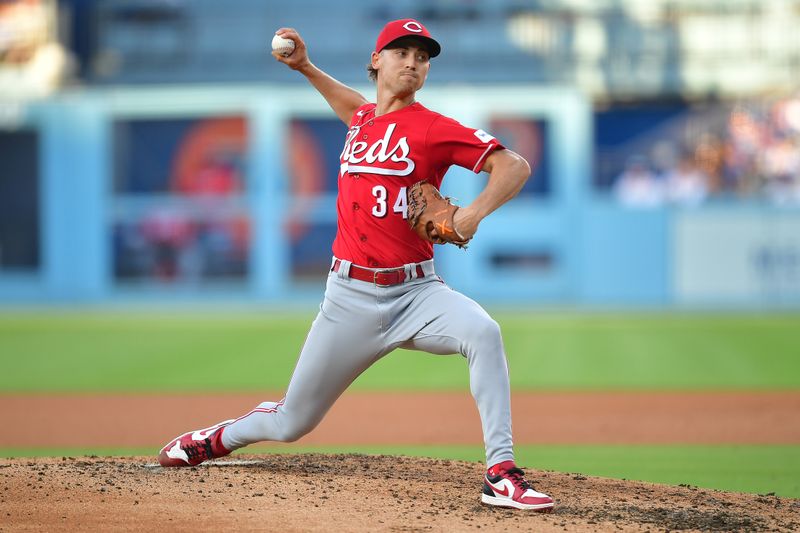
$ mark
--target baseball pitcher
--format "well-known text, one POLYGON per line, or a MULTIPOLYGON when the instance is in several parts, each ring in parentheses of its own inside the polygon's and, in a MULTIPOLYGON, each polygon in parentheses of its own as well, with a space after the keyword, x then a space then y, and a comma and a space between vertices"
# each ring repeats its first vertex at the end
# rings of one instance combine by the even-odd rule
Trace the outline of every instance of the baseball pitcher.
POLYGON ((481 220, 516 195, 530 175, 529 163, 484 131, 470 128, 425 107, 415 100, 441 47, 421 23, 411 18, 388 22, 378 36, 367 72, 378 88, 375 104, 323 72, 310 61, 304 41, 294 29, 282 28, 276 34, 295 43, 289 52, 273 53, 277 60, 305 76, 349 128, 341 151, 337 205, 338 227, 324 298, 302 349, 284 398, 277 402, 264 402, 243 416, 176 437, 159 452, 161 466, 193 466, 259 441, 295 441, 312 430, 353 380, 379 359, 399 347, 439 354, 460 354, 467 359, 471 392, 480 413, 488 467, 483 480, 482 502, 489 505, 537 511, 552 511, 554 500, 535 490, 515 465, 512 444, 509 375, 499 325, 477 303, 448 287, 434 271, 433 243, 450 243, 464 247, 475 235, 481 220), (438 193, 443 178, 451 164, 489 174, 486 186, 470 205, 458 208, 438 193))

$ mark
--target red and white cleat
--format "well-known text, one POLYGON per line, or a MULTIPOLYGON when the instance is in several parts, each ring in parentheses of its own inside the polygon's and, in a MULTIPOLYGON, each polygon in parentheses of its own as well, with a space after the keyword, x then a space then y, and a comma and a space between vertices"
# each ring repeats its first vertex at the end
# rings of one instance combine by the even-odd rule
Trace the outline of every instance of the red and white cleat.
POLYGON ((517 467, 513 461, 506 461, 490 467, 485 475, 482 502, 489 505, 542 512, 551 512, 554 506, 554 501, 550 496, 536 491, 529 482, 525 480, 523 471, 517 467))
POLYGON ((158 458, 160 465, 164 467, 175 467, 196 466, 207 460, 225 456, 232 453, 222 445, 221 438, 223 428, 235 420, 227 420, 210 427, 186 433, 174 439, 161 449, 158 458))

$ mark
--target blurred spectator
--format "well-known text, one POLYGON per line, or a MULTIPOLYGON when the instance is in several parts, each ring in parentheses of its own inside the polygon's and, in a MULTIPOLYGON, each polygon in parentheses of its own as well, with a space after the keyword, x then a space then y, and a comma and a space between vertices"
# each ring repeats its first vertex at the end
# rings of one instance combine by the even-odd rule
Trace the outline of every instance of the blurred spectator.
POLYGON ((725 170, 726 155, 727 153, 725 145, 719 137, 710 133, 702 133, 694 148, 695 161, 699 170, 708 177, 708 186, 711 193, 719 193, 727 188, 725 170))
POLYGON ((759 190, 759 177, 758 158, 766 138, 764 126, 758 119, 754 112, 740 104, 730 112, 725 133, 725 188, 742 196, 752 195, 759 190))
POLYGON ((725 168, 726 182, 732 190, 743 196, 763 196, 776 203, 798 203, 800 198, 800 123, 794 122, 793 111, 800 103, 800 96, 769 102, 754 102, 737 106, 730 114, 726 129, 725 168))
POLYGON ((646 159, 639 155, 629 157, 624 171, 617 179, 614 185, 614 192, 619 201, 625 205, 636 207, 654 207, 662 204, 664 200, 664 188, 660 180, 650 169, 646 159))
POLYGON ((153 212, 146 218, 141 221, 141 234, 152 250, 152 255, 151 275, 157 279, 164 280, 174 280, 180 276, 183 266, 197 264, 196 260, 181 257, 192 252, 190 245, 194 237, 192 224, 180 213, 164 208, 153 212))
POLYGON ((789 137, 775 140, 769 144, 763 154, 764 180, 764 186, 767 197, 775 203, 783 204, 794 203, 800 203, 800 144, 789 137))
POLYGON ((628 205, 657 206, 664 200, 683 205, 696 205, 717 197, 763 199, 780 205, 800 205, 800 94, 794 96, 770 100, 755 100, 739 102, 735 105, 723 104, 690 107, 670 121, 656 126, 618 148, 613 157, 619 162, 627 152, 647 153, 653 165, 643 163, 643 156, 628 157, 625 169, 615 182, 614 191, 619 200, 628 205), (685 157, 674 157, 677 146, 684 146, 685 157), (660 184, 654 174, 662 178, 660 184))
POLYGON ((48 95, 57 89, 70 70, 70 60, 64 49, 53 38, 54 19, 52 4, 47 5, 41 0, 0 0, 0 96, 19 98, 34 98, 48 95))
POLYGON ((705 199, 708 194, 708 177, 695 163, 693 156, 684 156, 679 162, 677 166, 664 176, 667 199, 671 202, 679 205, 694 206, 701 204, 705 199))

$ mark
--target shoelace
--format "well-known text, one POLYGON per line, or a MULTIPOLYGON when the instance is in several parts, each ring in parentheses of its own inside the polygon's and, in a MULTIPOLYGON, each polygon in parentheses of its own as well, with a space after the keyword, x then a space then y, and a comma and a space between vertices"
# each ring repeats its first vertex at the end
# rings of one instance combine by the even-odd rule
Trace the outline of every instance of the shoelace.
POLYGON ((182 448, 190 460, 193 460, 199 458, 205 460, 212 457, 213 453, 210 439, 207 438, 201 441, 194 442, 189 445, 182 448), (205 452, 205 456, 202 456, 203 452, 205 452))
POLYGON ((524 491, 528 489, 533 489, 532 485, 524 478, 524 473, 521 469, 517 468, 513 468, 506 471, 506 475, 512 482, 516 486, 524 491))

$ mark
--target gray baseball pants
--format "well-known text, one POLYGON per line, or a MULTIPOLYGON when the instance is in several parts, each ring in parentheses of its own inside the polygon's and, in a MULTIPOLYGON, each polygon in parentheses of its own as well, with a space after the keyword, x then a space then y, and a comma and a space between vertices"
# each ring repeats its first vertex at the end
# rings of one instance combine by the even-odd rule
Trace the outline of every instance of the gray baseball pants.
POLYGON ((262 441, 295 441, 315 428, 336 400, 357 377, 380 358, 399 347, 437 354, 462 354, 468 361, 471 391, 479 410, 485 442, 487 466, 513 459, 508 368, 499 326, 475 301, 449 288, 435 273, 432 260, 421 263, 425 276, 417 279, 413 265, 406 265, 406 283, 385 287, 349 278, 349 262, 343 261, 338 272, 329 272, 324 300, 307 336, 284 399, 279 402, 265 402, 226 427, 222 435, 222 445, 231 450, 262 441))

